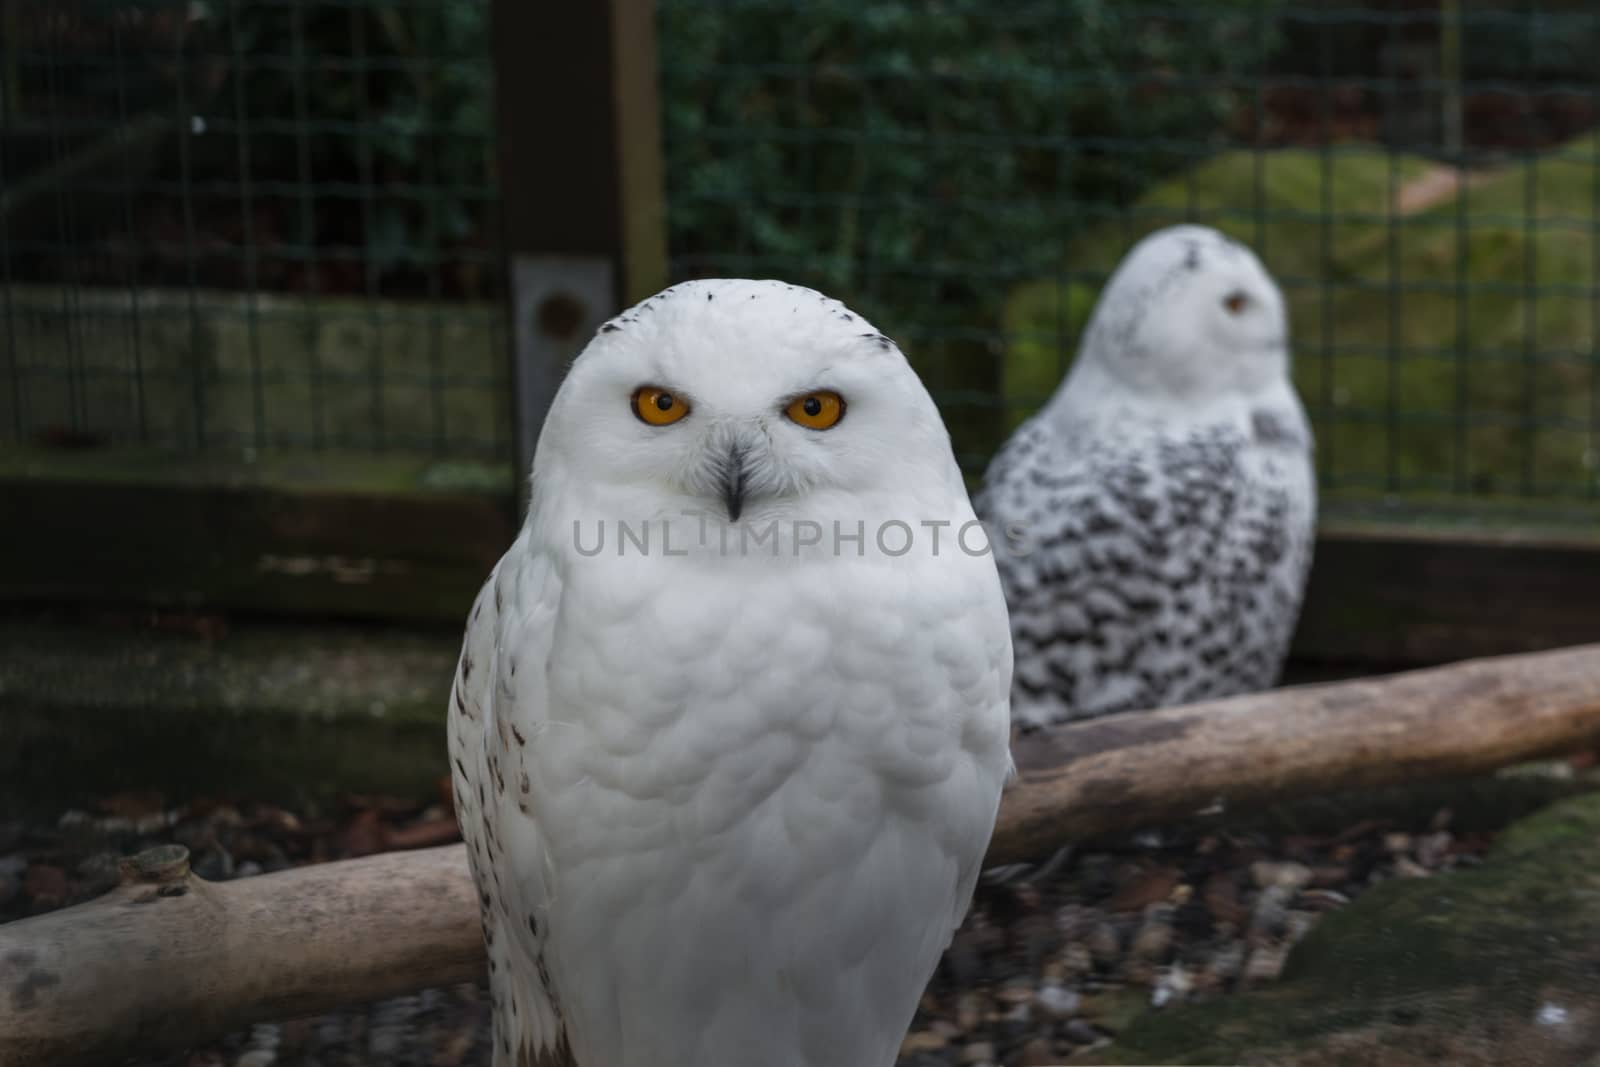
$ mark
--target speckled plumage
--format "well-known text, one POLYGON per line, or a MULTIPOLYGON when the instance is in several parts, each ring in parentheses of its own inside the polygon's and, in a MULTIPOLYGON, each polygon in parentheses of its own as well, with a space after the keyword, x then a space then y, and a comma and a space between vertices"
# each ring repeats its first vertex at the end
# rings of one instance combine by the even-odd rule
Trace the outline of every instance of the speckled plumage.
POLYGON ((1111 278, 1091 318, 1073 368, 1047 405, 1023 425, 992 461, 976 505, 990 529, 1009 604, 1015 644, 1014 716, 1024 727, 1213 698, 1270 687, 1277 680, 1298 615, 1313 544, 1316 505, 1312 433, 1288 374, 1287 320, 1281 293, 1251 251, 1208 227, 1178 226, 1154 233, 1136 245, 1111 278))
POLYGON ((793 525, 974 520, 939 413, 895 345, 834 300, 777 282, 709 281, 681 284, 610 321, 572 366, 541 433, 528 521, 473 605, 452 702, 449 731, 457 809, 482 901, 495 1005, 497 1066, 522 1061, 597 1067, 889 1067, 924 986, 968 905, 1008 770, 1009 631, 993 557, 959 552, 882 554, 872 542, 805 545, 793 525), (778 549, 730 553, 699 524, 718 513, 729 454, 744 464, 746 526, 779 522, 778 549), (781 416, 788 399, 818 388, 843 394, 849 413, 830 431, 806 430, 781 416), (596 520, 663 522, 673 551, 640 552, 616 542, 593 554, 596 520), (673 426, 649 427, 628 410, 630 392, 643 384, 666 386, 692 402, 691 414, 673 426))

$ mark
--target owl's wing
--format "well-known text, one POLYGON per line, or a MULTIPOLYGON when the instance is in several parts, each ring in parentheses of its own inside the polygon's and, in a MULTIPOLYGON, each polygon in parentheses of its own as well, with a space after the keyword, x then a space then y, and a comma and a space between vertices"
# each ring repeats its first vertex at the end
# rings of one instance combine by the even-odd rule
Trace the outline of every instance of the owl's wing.
POLYGON ((1032 726, 1267 687, 1276 676, 1297 613, 1312 529, 1314 492, 1307 440, 1258 418, 1253 438, 1222 422, 1169 432, 1051 443, 1014 452, 993 468, 982 501, 993 523, 1025 526, 1022 552, 996 550, 1009 604, 1016 654, 1014 715, 1032 726))
POLYGON ((480 900, 494 1011, 494 1067, 559 1067, 570 1063, 559 1002, 544 964, 543 949, 551 883, 543 835, 529 805, 524 750, 545 714, 542 667, 549 653, 560 580, 548 558, 530 548, 525 535, 507 553, 481 590, 471 612, 451 698, 448 729, 456 810, 480 900), (516 676, 518 662, 531 668, 516 676))
POLYGON ((1014 719, 1021 725, 1036 726, 1138 705, 1144 682, 1136 671, 1118 664, 1132 636, 1164 605, 1174 559, 1168 557, 1169 509, 1161 467, 1136 448, 1102 447, 1084 441, 1068 446, 1035 421, 1023 426, 992 463, 976 506, 990 529, 1010 613, 1015 655, 1014 719))

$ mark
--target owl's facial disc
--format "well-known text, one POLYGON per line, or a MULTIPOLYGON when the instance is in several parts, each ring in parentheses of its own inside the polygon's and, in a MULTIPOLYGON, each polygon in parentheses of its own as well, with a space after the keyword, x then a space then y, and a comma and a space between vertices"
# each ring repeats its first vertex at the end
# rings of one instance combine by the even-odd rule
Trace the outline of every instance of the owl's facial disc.
POLYGON ((1211 228, 1184 224, 1151 233, 1130 251, 1108 282, 1091 320, 1085 344, 1117 379, 1145 396, 1160 395, 1183 404, 1240 392, 1250 394, 1285 379, 1288 373, 1288 318, 1281 291, 1252 250, 1211 228))
POLYGON ((569 369, 541 429, 533 474, 536 487, 553 496, 567 486, 595 510, 631 523, 660 515, 699 514, 732 525, 817 515, 849 521, 855 513, 880 514, 902 507, 900 501, 960 485, 945 428, 930 396, 895 343, 845 306, 809 289, 769 280, 708 279, 682 283, 607 321, 569 369))

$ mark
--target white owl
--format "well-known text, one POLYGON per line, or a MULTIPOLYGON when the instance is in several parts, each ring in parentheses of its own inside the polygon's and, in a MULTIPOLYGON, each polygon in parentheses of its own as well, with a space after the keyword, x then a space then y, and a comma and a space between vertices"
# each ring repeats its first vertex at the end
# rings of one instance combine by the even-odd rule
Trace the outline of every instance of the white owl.
POLYGON ((810 290, 773 281, 711 280, 679 284, 608 322, 573 364, 552 405, 537 446, 528 519, 472 607, 448 721, 456 806, 481 901, 494 1003, 496 1062, 615 1067, 886 1067, 893 1062, 925 984, 968 906, 1007 777, 1011 648, 1001 587, 935 405, 894 343, 839 303, 810 290))
POLYGON ((1290 379, 1287 317, 1281 292, 1250 249, 1210 228, 1186 224, 1158 231, 1138 243, 1112 275, 1088 323, 1076 360, 1057 392, 994 457, 976 506, 989 525, 1010 609, 1016 655, 1013 712, 1025 728, 1132 709, 1173 705, 1267 688, 1276 682, 1296 623, 1312 555, 1316 502, 1312 431, 1290 379))

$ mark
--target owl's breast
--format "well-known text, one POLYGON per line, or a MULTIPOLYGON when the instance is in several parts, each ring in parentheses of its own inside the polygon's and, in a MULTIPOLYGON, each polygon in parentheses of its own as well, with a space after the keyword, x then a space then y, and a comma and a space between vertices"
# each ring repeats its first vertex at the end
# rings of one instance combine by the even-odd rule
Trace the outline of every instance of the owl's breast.
POLYGON ((568 579, 547 671, 550 704, 539 777, 551 787, 568 786, 596 806, 646 804, 653 820, 669 819, 675 831, 693 837, 715 833, 762 803, 780 785, 803 773, 815 789, 844 803, 889 789, 917 789, 948 778, 956 760, 1005 736, 1003 729, 984 731, 1009 672, 1009 646, 997 582, 983 580, 984 559, 945 556, 896 560, 841 558, 706 567, 688 561, 638 558, 625 567, 577 568, 568 579))
MULTIPOLYGON (((863 1026, 887 1010, 871 999, 890 995, 910 1005, 954 925, 962 871, 981 859, 1007 766, 1009 638, 992 562, 826 560, 718 573, 672 561, 569 574, 547 672, 550 719, 530 745, 534 810, 546 835, 557 888, 550 921, 559 982, 582 1005, 621 1003, 619 1020, 640 1019, 639 1034, 677 1046, 677 1035, 733 1033, 782 1048, 782 1039, 761 1033, 775 1017, 796 1028, 790 1043, 834 1042, 820 1021, 863 1012, 863 1026), (691 992, 712 981, 731 991, 715 1004, 691 992), (648 1022, 662 1011, 672 1022, 672 1036, 648 1022)), ((599 1015, 576 1024, 592 1035, 619 1027, 624 1041, 634 1025, 599 1015)), ((869 1062, 855 1053, 819 1050, 816 1062, 869 1062)))

